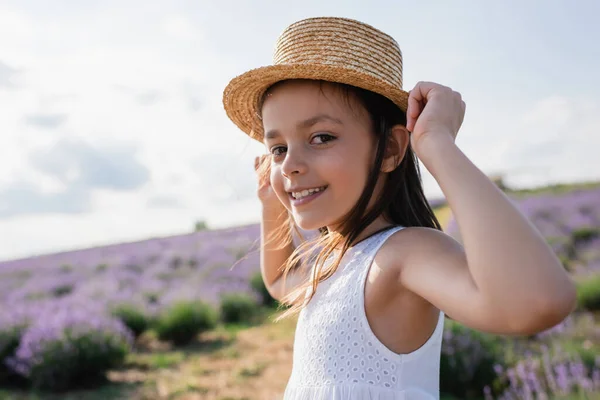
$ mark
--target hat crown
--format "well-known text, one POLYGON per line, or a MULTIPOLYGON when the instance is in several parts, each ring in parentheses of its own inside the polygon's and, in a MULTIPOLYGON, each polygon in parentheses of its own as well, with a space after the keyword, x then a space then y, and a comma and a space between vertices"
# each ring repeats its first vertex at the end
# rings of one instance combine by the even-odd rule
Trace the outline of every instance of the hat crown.
POLYGON ((273 64, 252 69, 232 79, 223 91, 223 104, 229 118, 243 131, 258 142, 263 140, 263 122, 261 116, 261 108, 265 93, 270 87, 278 82, 295 79, 303 79, 332 82, 359 88, 381 95, 393 102, 403 113, 407 110, 409 93, 402 89, 402 54, 396 41, 390 36, 367 24, 347 18, 331 17, 318 17, 301 20, 287 27, 279 37, 276 44, 273 59, 273 64))
POLYGON ((293 64, 306 65, 306 64, 335 66, 345 68, 369 75, 379 80, 385 81, 398 88, 402 89, 402 53, 397 43, 392 37, 377 29, 367 24, 350 19, 342 18, 319 17, 302 20, 287 27, 278 38, 272 62, 276 65, 293 64))

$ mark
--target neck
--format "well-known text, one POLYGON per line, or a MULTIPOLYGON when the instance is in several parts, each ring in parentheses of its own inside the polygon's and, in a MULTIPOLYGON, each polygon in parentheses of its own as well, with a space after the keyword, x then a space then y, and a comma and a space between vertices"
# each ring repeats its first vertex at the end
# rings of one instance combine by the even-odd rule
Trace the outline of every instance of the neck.
MULTIPOLYGON (((349 248, 353 248, 355 246, 359 243, 365 240, 375 234, 381 231, 391 228, 395 225, 387 220, 380 216, 363 230, 351 244, 349 248)), ((336 246, 336 250, 342 250, 342 245, 336 246)), ((328 232, 338 232, 334 230, 333 231, 328 227, 328 232)))

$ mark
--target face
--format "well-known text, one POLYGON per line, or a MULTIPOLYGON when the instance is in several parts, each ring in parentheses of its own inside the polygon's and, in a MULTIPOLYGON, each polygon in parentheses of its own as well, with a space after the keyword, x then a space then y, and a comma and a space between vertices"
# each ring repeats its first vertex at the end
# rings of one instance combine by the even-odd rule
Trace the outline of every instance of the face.
POLYGON ((262 114, 265 135, 264 144, 272 156, 271 173, 271 184, 279 199, 292 214, 297 225, 304 230, 313 230, 326 226, 333 231, 357 202, 365 186, 375 146, 369 118, 366 112, 356 103, 351 108, 334 86, 303 82, 286 82, 276 87, 267 97, 263 105, 262 114), (317 189, 311 195, 311 189, 317 189))

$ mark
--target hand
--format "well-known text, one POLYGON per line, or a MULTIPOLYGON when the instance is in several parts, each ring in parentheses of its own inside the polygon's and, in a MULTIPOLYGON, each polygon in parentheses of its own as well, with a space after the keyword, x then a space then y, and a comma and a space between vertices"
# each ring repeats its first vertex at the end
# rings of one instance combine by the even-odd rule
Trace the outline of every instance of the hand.
POLYGON ((460 94, 447 87, 432 82, 419 82, 410 92, 408 101, 407 118, 407 129, 411 134, 411 145, 418 156, 425 142, 440 140, 454 142, 464 118, 466 105, 460 94))
POLYGON ((283 207, 271 185, 270 178, 270 158, 268 154, 264 154, 255 158, 254 166, 257 177, 258 184, 257 187, 257 195, 263 206, 269 207, 283 207))

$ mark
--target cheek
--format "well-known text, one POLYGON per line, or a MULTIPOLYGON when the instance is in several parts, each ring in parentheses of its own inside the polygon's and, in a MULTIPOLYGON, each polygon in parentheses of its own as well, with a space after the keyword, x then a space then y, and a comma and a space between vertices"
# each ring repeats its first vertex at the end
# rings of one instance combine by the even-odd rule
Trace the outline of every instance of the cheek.
POLYGON ((287 206, 289 201, 287 193, 285 190, 283 178, 278 167, 272 166, 271 168, 270 179, 271 185, 277 196, 282 203, 287 206))
POLYGON ((339 194, 348 201, 355 203, 361 195, 366 183, 366 173, 355 165, 354 164, 351 168, 350 166, 338 175, 338 180, 339 186, 344 192, 339 194))
POLYGON ((357 155, 353 152, 353 157, 345 154, 339 155, 329 158, 328 165, 324 165, 324 173, 327 174, 331 181, 336 183, 336 190, 337 194, 349 200, 353 200, 361 194, 367 178, 366 163, 362 154, 357 155), (354 162, 348 162, 348 160, 354 160, 354 162))

